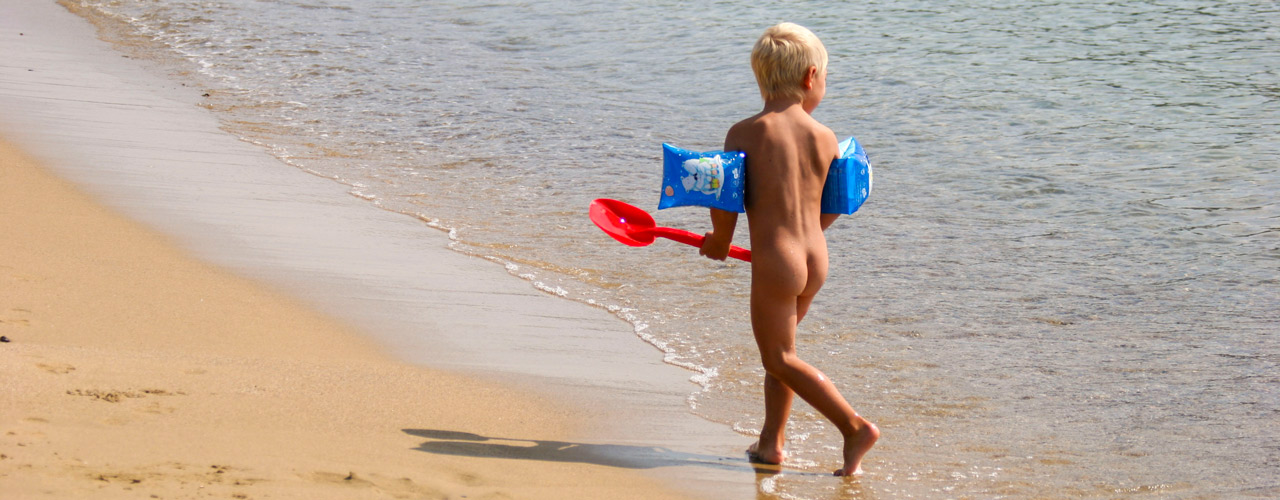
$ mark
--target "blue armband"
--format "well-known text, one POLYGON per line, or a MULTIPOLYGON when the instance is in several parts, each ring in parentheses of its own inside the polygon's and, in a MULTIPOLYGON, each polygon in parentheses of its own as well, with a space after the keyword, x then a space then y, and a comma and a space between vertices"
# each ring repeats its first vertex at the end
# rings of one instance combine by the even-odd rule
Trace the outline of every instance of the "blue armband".
POLYGON ((664 143, 664 172, 662 192, 658 209, 680 206, 700 206, 740 213, 744 212, 745 154, 740 151, 693 152, 664 143))
POLYGON ((823 188, 821 204, 821 212, 835 214, 851 214, 857 211, 869 196, 873 183, 872 168, 862 147, 852 136, 839 144, 840 156, 832 162, 823 188))

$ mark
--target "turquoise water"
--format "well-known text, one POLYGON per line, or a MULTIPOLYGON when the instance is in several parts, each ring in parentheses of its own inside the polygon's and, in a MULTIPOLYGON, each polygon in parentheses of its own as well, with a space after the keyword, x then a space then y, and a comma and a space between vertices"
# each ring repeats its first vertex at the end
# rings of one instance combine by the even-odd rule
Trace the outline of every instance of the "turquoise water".
MULTIPOLYGON (((1271 497, 1280 489, 1280 213, 1280 10, 1274 2, 878 2, 494 2, 365 0, 287 1, 80 0, 187 56, 211 90, 208 102, 232 132, 263 145, 291 164, 341 181, 370 202, 452 231, 456 250, 491 258, 544 291, 611 309, 676 364, 691 369, 690 411, 745 433, 760 425, 759 370, 746 317, 747 267, 700 260, 689 248, 662 242, 640 249, 622 247, 588 223, 585 207, 595 197, 619 198, 653 210, 657 205, 662 141, 693 149, 717 149, 728 126, 760 106, 746 57, 763 27, 784 19, 806 24, 823 38, 831 55, 827 98, 814 115, 842 136, 857 135, 876 166, 876 188, 864 209, 831 228, 832 274, 799 335, 801 354, 829 374, 859 411, 879 423, 886 436, 867 462, 868 475, 853 486, 803 474, 783 474, 761 484, 768 494, 806 498, 1095 497, 1158 495, 1207 498, 1271 497)), ((801 405, 791 431, 794 466, 817 471, 837 466, 838 433, 801 405)), ((654 214, 660 224, 705 231, 707 220, 700 210, 672 209, 654 214)))

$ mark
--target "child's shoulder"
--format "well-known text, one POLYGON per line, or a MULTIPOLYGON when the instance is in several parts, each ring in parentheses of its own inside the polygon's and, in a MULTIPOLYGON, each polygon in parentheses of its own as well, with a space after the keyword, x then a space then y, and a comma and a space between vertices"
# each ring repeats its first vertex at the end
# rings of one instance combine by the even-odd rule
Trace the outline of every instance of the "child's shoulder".
POLYGON ((837 137, 833 130, 825 125, 815 120, 813 122, 815 126, 813 133, 819 142, 824 143, 829 143, 829 145, 834 146, 838 145, 837 137))
POLYGON ((726 149, 745 149, 740 145, 749 144, 760 144, 780 140, 784 141, 801 140, 806 137, 811 138, 822 145, 834 149, 838 143, 834 131, 807 113, 773 113, 763 112, 741 120, 730 127, 726 135, 726 149))
POLYGON ((762 116, 763 118, 764 113, 758 113, 758 114, 747 117, 737 122, 729 129, 731 132, 736 131, 746 131, 760 126, 763 122, 762 116))
POLYGON ((749 144, 756 144, 761 136, 760 113, 739 121, 730 127, 726 134, 725 145, 725 150, 745 150, 749 144))

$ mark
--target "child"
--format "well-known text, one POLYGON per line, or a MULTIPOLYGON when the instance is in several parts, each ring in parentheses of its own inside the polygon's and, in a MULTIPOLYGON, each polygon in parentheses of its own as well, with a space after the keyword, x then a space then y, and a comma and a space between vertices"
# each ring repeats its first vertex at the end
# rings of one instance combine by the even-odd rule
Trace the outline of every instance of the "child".
MULTIPOLYGON (((752 327, 765 370, 765 419, 759 440, 748 450, 754 460, 775 464, 783 462, 784 429, 795 393, 835 424, 844 437, 844 466, 834 474, 843 476, 861 473, 860 461, 880 436, 877 427, 857 414, 823 373, 796 357, 795 330, 827 276, 828 254, 823 231, 835 221, 837 215, 820 213, 821 194, 829 166, 838 155, 835 133, 809 116, 825 95, 827 52, 816 36, 806 28, 787 22, 768 28, 754 46, 750 59, 764 102, 763 111, 732 126, 725 139, 725 151, 745 150, 747 177, 745 200, 752 252, 750 311, 752 327)), ((711 259, 725 260, 737 221, 737 213, 711 209, 712 231, 708 232, 700 253, 711 259)))

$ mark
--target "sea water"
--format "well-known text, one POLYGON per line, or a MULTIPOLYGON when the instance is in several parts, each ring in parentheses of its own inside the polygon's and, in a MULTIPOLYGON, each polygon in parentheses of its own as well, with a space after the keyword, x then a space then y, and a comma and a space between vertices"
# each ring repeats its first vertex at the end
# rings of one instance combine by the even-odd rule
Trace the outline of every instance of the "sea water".
MULTIPOLYGON (((718 149, 729 125, 761 108, 747 58, 762 28, 785 19, 804 24, 822 37, 830 54, 827 97, 814 114, 841 137, 856 135, 875 165, 876 185, 866 206, 829 229, 832 273, 796 337, 800 355, 829 374, 858 411, 879 424, 885 436, 868 459, 865 478, 849 483, 790 471, 760 482, 764 494, 796 498, 939 498, 1164 496, 1210 498, 1280 496, 1280 66, 1280 9, 1274 1, 797 2, 698 1, 68 0, 121 21, 190 61, 209 86, 207 102, 231 132, 268 148, 285 162, 343 183, 373 204, 451 231, 454 249, 492 259, 542 291, 612 310, 672 363, 691 370, 690 411, 748 435, 761 425, 760 370, 747 316, 748 265, 701 260, 691 248, 662 240, 647 248, 623 248, 589 223, 586 208, 594 197, 617 198, 654 211, 659 198, 662 141, 692 149, 718 149)), ((839 434, 808 406, 798 403, 789 432, 792 470, 826 471, 838 466, 839 434)), ((708 230, 706 211, 682 208, 654 213, 660 225, 708 230)))

